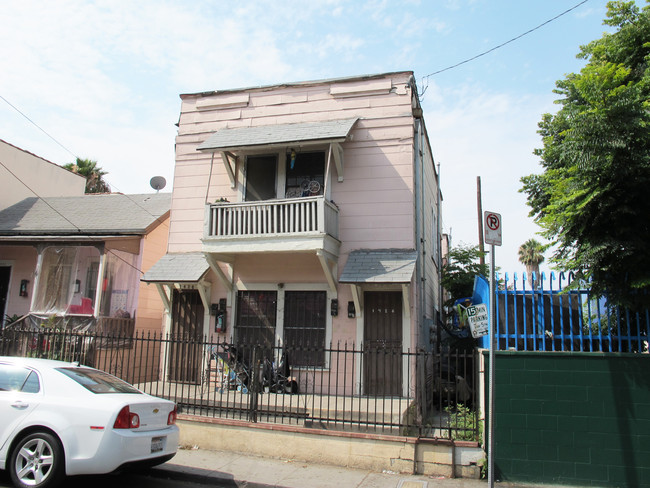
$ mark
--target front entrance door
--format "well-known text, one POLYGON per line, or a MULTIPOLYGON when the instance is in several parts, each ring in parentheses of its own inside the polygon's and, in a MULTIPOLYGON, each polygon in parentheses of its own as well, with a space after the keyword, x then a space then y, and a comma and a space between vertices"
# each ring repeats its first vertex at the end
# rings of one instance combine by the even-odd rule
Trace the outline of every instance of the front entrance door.
POLYGON ((401 396, 402 370, 402 292, 364 292, 364 391, 366 395, 377 396, 401 396))
POLYGON ((201 355, 201 342, 203 331, 204 308, 198 290, 174 290, 172 300, 171 330, 172 342, 170 348, 168 369, 170 381, 199 384, 200 379, 201 355))
POLYGON ((6 307, 8 296, 10 275, 11 275, 11 266, 0 266, 0 327, 4 322, 6 312, 6 307))

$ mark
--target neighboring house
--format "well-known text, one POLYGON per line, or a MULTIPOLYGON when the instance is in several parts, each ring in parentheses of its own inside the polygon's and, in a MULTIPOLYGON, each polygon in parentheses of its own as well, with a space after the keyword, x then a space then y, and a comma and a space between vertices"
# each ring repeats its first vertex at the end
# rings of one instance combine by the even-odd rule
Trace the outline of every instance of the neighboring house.
POLYGON ((4 314, 24 316, 33 324, 48 320, 52 315, 62 319, 68 328, 95 328, 108 332, 131 332, 135 329, 159 331, 164 309, 157 293, 140 282, 140 275, 166 253, 171 195, 167 194, 106 194, 43 198, 30 197, 0 211, 0 265, 10 270, 2 279, 4 314))
POLYGON ((440 309, 440 189, 412 71, 366 76, 180 95, 182 102, 176 142, 176 164, 169 238, 169 253, 144 275, 144 281, 157 285, 170 311, 166 330, 176 335, 210 336, 213 340, 256 343, 306 349, 292 358, 292 365, 320 368, 326 373, 330 365, 325 349, 331 344, 347 344, 391 352, 392 364, 364 372, 357 366, 347 387, 366 394, 405 394, 400 353, 429 346, 440 309), (392 373, 381 377, 381 370, 392 373))
POLYGON ((84 177, 17 147, 0 139, 0 211, 28 197, 80 196, 84 195, 86 182, 84 177))

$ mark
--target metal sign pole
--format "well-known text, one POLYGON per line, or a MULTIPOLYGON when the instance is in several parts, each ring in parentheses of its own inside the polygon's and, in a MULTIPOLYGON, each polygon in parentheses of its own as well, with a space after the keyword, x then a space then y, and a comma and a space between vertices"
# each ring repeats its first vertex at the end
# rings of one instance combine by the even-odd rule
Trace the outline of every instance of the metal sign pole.
POLYGON ((495 258, 495 245, 492 244, 490 250, 490 299, 489 322, 490 339, 489 360, 489 381, 488 394, 489 398, 488 417, 488 482, 490 488, 494 488, 494 402, 495 351, 496 345, 496 341, 495 326, 496 322, 495 317, 496 301, 495 258))
POLYGON ((489 398, 488 415, 488 476, 489 488, 494 488, 494 425, 495 385, 494 387, 495 367, 496 333, 496 289, 495 266, 495 245, 502 246, 502 229, 501 214, 486 211, 484 215, 485 221, 485 242, 491 245, 490 252, 491 256, 490 265, 489 334, 490 332, 489 365, 489 379, 488 394, 489 398))

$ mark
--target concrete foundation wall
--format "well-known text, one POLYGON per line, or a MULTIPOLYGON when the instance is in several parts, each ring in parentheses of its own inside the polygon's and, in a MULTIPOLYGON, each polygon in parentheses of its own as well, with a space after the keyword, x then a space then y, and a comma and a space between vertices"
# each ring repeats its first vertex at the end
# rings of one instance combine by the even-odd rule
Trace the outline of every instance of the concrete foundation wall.
POLYGON ((378 472, 386 471, 444 476, 449 477, 479 478, 481 461, 484 457, 484 451, 474 443, 458 441, 454 444, 447 441, 424 440, 413 437, 398 437, 342 432, 325 431, 321 432, 299 427, 281 426, 270 424, 255 424, 217 419, 208 419, 180 415, 181 446, 188 447, 198 446, 203 449, 222 450, 266 457, 372 470, 378 472))

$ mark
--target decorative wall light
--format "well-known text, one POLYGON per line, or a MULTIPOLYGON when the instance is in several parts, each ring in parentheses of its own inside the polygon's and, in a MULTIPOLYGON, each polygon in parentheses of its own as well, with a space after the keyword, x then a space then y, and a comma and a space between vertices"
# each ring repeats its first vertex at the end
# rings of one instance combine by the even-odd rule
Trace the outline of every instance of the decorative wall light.
POLYGON ((348 304, 348 318, 355 318, 355 306, 353 301, 349 301, 348 304))
POLYGON ((331 302, 331 308, 330 313, 331 311, 331 316, 338 316, 338 299, 332 299, 331 302))

